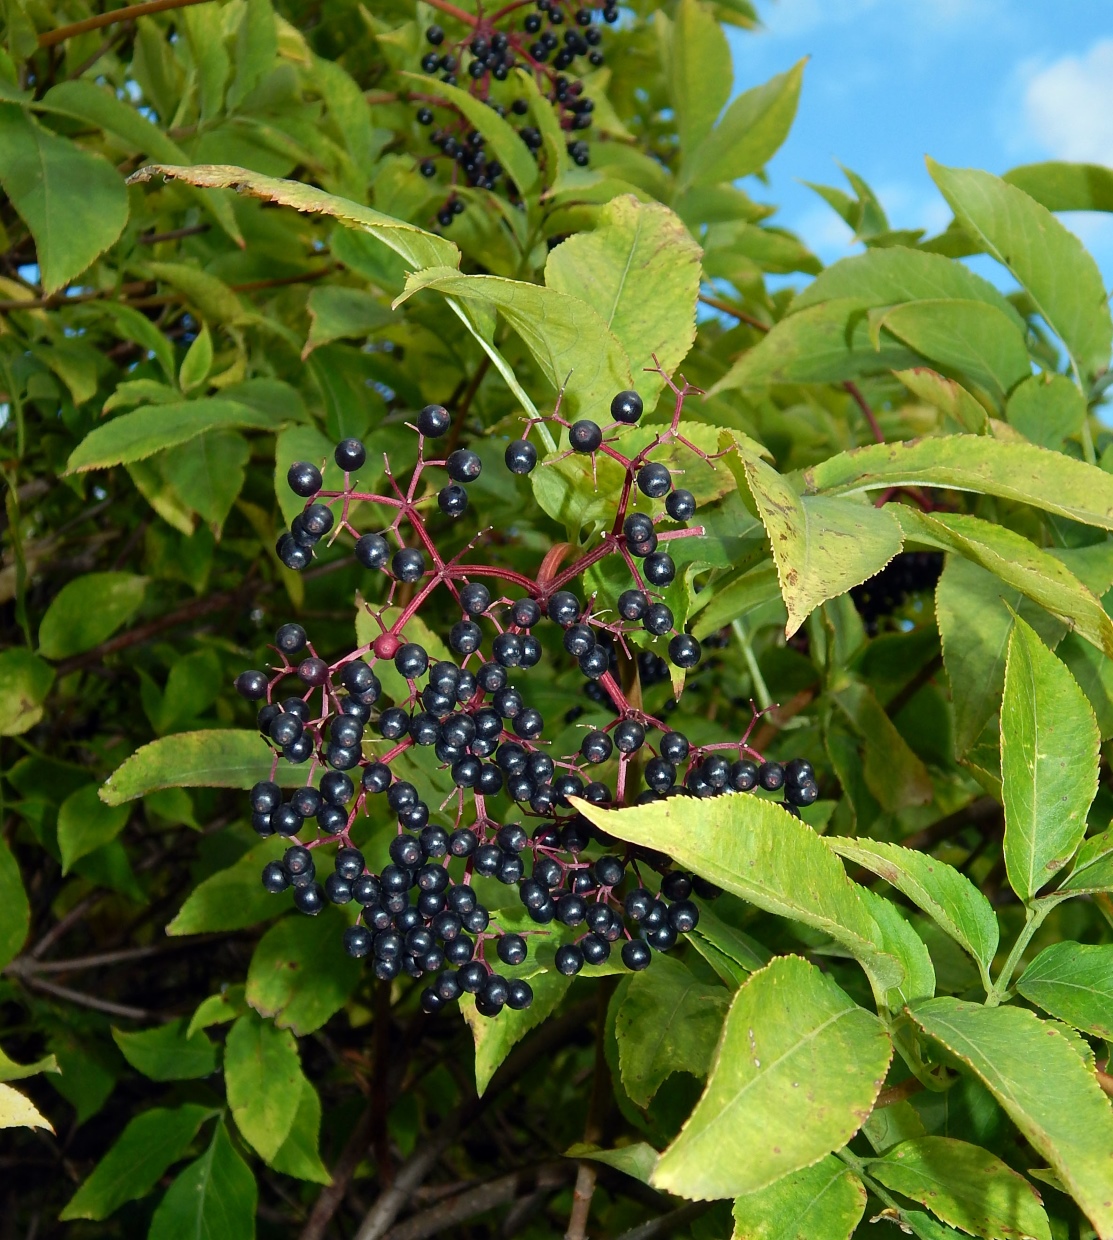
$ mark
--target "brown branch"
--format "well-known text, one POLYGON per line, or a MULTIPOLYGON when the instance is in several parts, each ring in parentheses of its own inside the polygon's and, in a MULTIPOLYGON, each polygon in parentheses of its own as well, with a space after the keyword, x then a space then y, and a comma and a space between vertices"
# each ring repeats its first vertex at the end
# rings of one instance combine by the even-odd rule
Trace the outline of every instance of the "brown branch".
POLYGON ((39 35, 38 44, 40 48, 48 48, 73 37, 107 26, 163 11, 192 6, 210 0, 147 0, 147 2, 130 6, 94 16, 83 20, 39 35))
POLYGON ((727 302, 716 297, 700 293, 698 299, 702 303, 731 316, 753 328, 762 332, 767 332, 771 331, 771 326, 741 310, 727 302))
POLYGON ((841 386, 849 393, 865 417, 877 443, 884 443, 884 436, 874 413, 871 407, 855 383, 848 380, 843 382, 841 386))
POLYGON ((74 972, 113 966, 120 963, 152 957, 197 946, 218 939, 225 940, 227 935, 200 935, 186 939, 172 940, 147 946, 95 953, 86 956, 56 961, 43 961, 29 955, 17 957, 4 968, 3 973, 26 978, 33 974, 74 972))
POLYGON ((422 1240, 447 1233, 449 1229, 479 1215, 515 1201, 520 1195, 553 1190, 566 1183, 572 1172, 572 1163, 553 1161, 507 1174, 458 1194, 393 1227, 386 1235, 385 1240, 422 1240))
MULTIPOLYGON (((605 1112, 611 1096, 607 1088, 610 1076, 605 1054, 605 1030, 608 1004, 614 989, 614 979, 607 979, 611 984, 600 982, 597 990, 596 1037, 592 1086, 583 1138, 585 1144, 596 1145, 601 1139, 605 1112)), ((598 1174, 598 1163, 591 1159, 580 1159, 573 1196, 573 1202, 564 1240, 586 1240, 590 1211, 598 1174)))
POLYGON ((711 1208, 714 1202, 697 1202, 687 1203, 657 1219, 639 1225, 620 1234, 617 1240, 667 1240, 671 1237, 681 1234, 687 1225, 711 1208))
POLYGON ((806 689, 796 693, 786 704, 776 706, 766 714, 765 720, 750 742, 751 747, 761 753, 789 720, 805 709, 815 697, 815 690, 806 689))
POLYGON ((922 1082, 914 1077, 909 1077, 904 1081, 894 1086, 882 1090, 875 1101, 874 1109, 883 1108, 906 1100, 925 1088, 922 1082))
POLYGON ((362 1113, 351 1133, 337 1162, 333 1168, 331 1182, 321 1190, 298 1240, 324 1240, 330 1222, 343 1201, 355 1172, 367 1152, 373 1120, 372 1107, 368 1106, 362 1113))
POLYGON ((184 227, 159 233, 142 234, 136 239, 142 244, 154 245, 161 242, 180 239, 208 232, 212 226, 206 223, 197 225, 184 227))
POLYGON ((128 1019, 139 1021, 149 1021, 158 1018, 158 1014, 148 1010, 120 1004, 49 982, 35 976, 27 976, 23 978, 25 985, 32 989, 79 1006, 128 1019))

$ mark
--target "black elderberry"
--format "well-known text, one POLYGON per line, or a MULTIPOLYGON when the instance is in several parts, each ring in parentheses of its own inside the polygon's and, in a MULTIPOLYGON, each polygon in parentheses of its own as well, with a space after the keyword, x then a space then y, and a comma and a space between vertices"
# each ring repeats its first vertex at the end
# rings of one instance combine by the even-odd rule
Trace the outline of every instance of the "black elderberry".
POLYGON ((588 678, 593 681, 597 680, 610 670, 611 658, 611 649, 598 644, 586 653, 578 657, 577 661, 581 672, 588 678))
POLYGON ((353 748, 359 744, 363 735, 363 726, 361 722, 353 717, 341 714, 333 718, 330 725, 330 742, 338 748, 353 748))
POLYGON ((609 855, 604 855, 595 862, 593 869, 594 875, 600 886, 612 888, 621 883, 625 873, 625 869, 621 861, 616 857, 609 855))
POLYGON ((396 652, 394 662, 396 670, 406 679, 413 680, 424 674, 428 667, 428 655, 424 647, 416 643, 404 643, 396 652))
MULTIPOLYGON (((662 636, 672 630, 674 623, 674 616, 672 611, 665 603, 653 603, 647 608, 643 621, 644 629, 655 636, 662 636)), ((646 563, 646 575, 653 584, 668 584, 664 582, 654 580, 649 571, 649 562, 656 557, 650 556, 646 563)), ((671 566, 671 558, 665 556, 671 566)))
POLYGON ((688 634, 680 633, 673 637, 669 643, 668 650, 669 657, 674 664, 683 669, 691 669, 699 663, 702 653, 700 643, 693 637, 688 634))
POLYGON ((490 593, 487 587, 481 583, 466 583, 459 589, 459 598, 461 606, 466 613, 472 616, 477 616, 486 612, 490 605, 491 599, 490 593))
POLYGON ((465 756, 454 762, 451 768, 451 778, 456 786, 462 788, 471 788, 475 786, 479 778, 481 767, 480 760, 472 756, 465 756))
POLYGON ((296 887, 294 893, 294 904, 302 913, 313 916, 319 914, 323 909, 326 903, 323 888, 318 884, 313 883, 303 887, 296 887))
POLYGON ((809 782, 815 782, 815 774, 811 763, 801 758, 795 758, 784 764, 784 781, 786 786, 794 786, 809 782))
POLYGON ((558 972, 565 976, 574 976, 582 970, 585 962, 583 953, 579 946, 572 944, 563 944, 556 952, 554 962, 558 972))
POLYGON ((592 629, 587 624, 577 623, 566 629, 563 638, 563 644, 566 651, 573 656, 578 658, 591 652, 596 647, 596 638, 592 629))
POLYGON ((609 759, 613 750, 613 742, 607 733, 600 730, 596 730, 586 734, 581 743, 580 752, 586 761, 592 764, 601 763, 609 759))
POLYGON ((556 797, 551 784, 542 784, 535 787, 530 798, 530 808, 535 814, 544 816, 552 813, 556 802, 556 797))
POLYGON ((507 467, 512 473, 519 475, 530 474, 536 465, 538 457, 536 448, 528 440, 519 439, 511 442, 507 447, 504 454, 504 460, 507 467))
POLYGON ((624 719, 614 728, 614 744, 622 754, 630 754, 637 751, 645 741, 645 727, 634 719, 624 719))
MULTIPOLYGON (((384 792, 391 785, 392 775, 389 767, 381 762, 373 762, 364 769, 361 780, 363 790, 372 795, 384 792)), ((406 712, 399 712, 404 716, 406 712)))
POLYGON ((738 792, 748 792, 758 785, 758 768, 756 764, 746 759, 739 759, 732 763, 728 780, 729 787, 738 792))
POLYGON ((602 432, 597 423, 588 419, 583 419, 574 423, 569 430, 569 441, 574 451, 587 454, 596 451, 602 443, 602 432))
POLYGON ((348 818, 346 810, 340 806, 326 804, 317 812, 316 821, 321 831, 328 835, 336 834, 346 827, 348 818))
POLYGON ((647 497, 656 499, 661 498, 668 494, 672 487, 670 471, 663 465, 656 462, 647 462, 639 470, 637 474, 637 484, 639 488, 647 497))
POLYGON ((409 732, 410 718, 406 711, 399 707, 389 707, 381 713, 378 724, 379 729, 384 738, 392 740, 397 740, 409 732))
POLYGON ((672 582, 675 576, 675 564, 672 558, 667 552, 656 551, 646 556, 642 570, 647 581, 652 585, 659 587, 666 586, 672 582))
POLYGON ((574 594, 566 590, 558 590, 550 598, 546 609, 549 619, 566 628, 578 620, 582 610, 579 601, 574 594))
POLYGON ((618 422, 631 425, 637 423, 643 413, 643 402, 637 392, 630 390, 619 392, 612 400, 610 410, 612 418, 618 422))
POLYGON ((260 781, 253 786, 250 793, 250 801, 253 811, 260 813, 270 813, 281 804, 281 791, 278 785, 271 781, 260 781))
POLYGON ((634 921, 641 922, 650 914, 654 904, 654 898, 650 892, 641 886, 627 893, 624 903, 626 915, 634 921))
POLYGON ((425 33, 426 40, 433 46, 438 46, 444 41, 444 32, 442 28, 435 24, 428 27, 425 33))
POLYGON ((320 793, 326 802, 335 805, 342 806, 348 803, 354 795, 354 786, 351 778, 345 773, 333 771, 325 773, 322 777, 320 785, 320 793))
POLYGON ((304 629, 296 623, 288 623, 281 626, 277 631, 275 637, 275 645, 281 652, 287 656, 298 653, 306 647, 307 637, 304 629))
MULTIPOLYGON (((493 693, 505 687, 508 680, 506 666, 501 662, 489 662, 484 664, 477 670, 476 677, 478 688, 487 693, 493 693)), ((498 638, 497 636, 492 646, 493 651, 497 649, 498 638)), ((520 639, 518 645, 518 653, 520 653, 520 639)))
POLYGON ((573 773, 565 773, 554 779, 552 786, 554 796, 558 805, 564 808, 570 808, 569 797, 577 797, 581 795, 584 785, 583 780, 573 773))
POLYGON ((437 404, 431 404, 424 407, 417 416, 416 421, 417 428, 422 435, 428 438, 439 438, 447 432, 451 425, 451 416, 449 412, 444 406, 437 404))
POLYGON ((805 807, 811 805, 818 799, 819 791, 817 784, 812 780, 805 780, 793 784, 785 783, 784 790, 784 800, 790 807, 805 807))
POLYGON ((291 713, 280 712, 270 725, 269 734, 276 744, 285 747, 299 738, 302 734, 304 725, 299 717, 291 713))
POLYGON ((421 579, 426 570, 425 556, 419 548, 402 548, 394 553, 391 562, 391 571, 398 580, 405 583, 414 583, 421 579))
MULTIPOLYGON (((538 33, 542 27, 542 20, 540 16, 536 14, 528 14, 523 23, 523 27, 526 32, 532 34, 538 33)), ((526 101, 514 101, 523 103, 526 101)))
POLYGON ((393 862, 398 866, 412 869, 421 863, 422 857, 422 851, 418 840, 414 836, 402 833, 395 836, 391 841, 389 848, 389 854, 393 862))
POLYGON ((362 695, 373 691, 377 694, 382 689, 377 676, 371 667, 361 659, 353 659, 344 665, 340 672, 340 679, 343 686, 351 693, 362 695))
POLYGON ((335 872, 327 877, 324 885, 325 895, 329 902, 338 905, 349 903, 353 899, 352 881, 335 872))
POLYGON ((241 673, 234 682, 236 690, 247 700, 260 700, 266 696, 269 681, 267 677, 263 672, 255 670, 248 670, 241 673))
POLYGON ((461 621, 455 623, 449 633, 449 645, 452 650, 462 655, 468 655, 473 653, 479 648, 482 638, 482 632, 477 624, 472 621, 461 621))
POLYGON ((628 514, 623 524, 623 533, 628 542, 642 545, 654 537, 654 527, 652 519, 646 514, 637 512, 628 514))
POLYGON ((671 518, 677 521, 687 521, 693 516, 696 510, 696 501, 691 492, 682 488, 678 488, 671 493, 666 500, 666 511, 671 518))
POLYGON ((426 107, 420 107, 416 114, 416 119, 418 123, 424 126, 432 124, 434 117, 432 110, 426 107))
POLYGON ((527 707, 518 714, 513 721, 513 730, 520 738, 528 740, 536 740, 541 734, 544 727, 544 722, 540 712, 536 708, 527 707))
POLYGON ((610 955, 611 947, 606 938, 593 932, 584 936, 579 945, 586 963, 590 965, 599 965, 605 962, 610 955))
POLYGON ((295 462, 290 466, 287 476, 288 485, 294 493, 304 498, 309 498, 318 493, 322 486, 323 480, 320 470, 314 465, 308 462, 295 462))
POLYGON ((337 445, 334 452, 334 458, 337 465, 347 473, 361 468, 366 460, 366 450, 362 442, 355 438, 346 438, 337 445))
POLYGON ((441 511, 446 515, 453 518, 458 518, 466 512, 469 502, 466 490, 458 484, 453 483, 445 486, 438 493, 438 505, 441 511))
POLYGON ((530 668, 540 662, 542 655, 542 648, 538 639, 531 634, 524 634, 522 640, 521 667, 530 668))
POLYGON ((290 879, 281 862, 272 861, 262 869, 261 880, 264 889, 271 894, 278 894, 286 890, 290 885, 290 879))
POLYGON ((617 606, 620 615, 626 620, 633 622, 644 619, 649 607, 649 601, 646 595, 640 590, 631 589, 623 592, 619 597, 617 606))
POLYGON ((447 73, 454 73, 458 66, 458 61, 455 55, 448 53, 444 53, 440 58, 440 67, 447 73))
POLYGON ((458 449, 451 453, 446 462, 446 469, 450 477, 458 483, 469 483, 474 481, 479 477, 482 470, 482 463, 478 455, 469 449, 458 449))
POLYGON ((762 763, 758 770, 758 783, 764 790, 772 792, 780 790, 785 784, 785 769, 778 763, 770 761, 762 763))
POLYGON ((278 540, 276 544, 276 553, 284 566, 294 571, 300 571, 306 568, 312 561, 312 555, 309 550, 299 545, 289 533, 285 533, 278 540))
POLYGON ((624 943, 621 952, 622 963, 632 971, 642 971, 651 964, 651 951, 643 940, 632 939, 624 943))
POLYGON ((428 179, 433 178, 436 174, 436 165, 432 159, 425 159, 419 165, 419 171, 422 176, 428 179))
POLYGON ((611 791, 604 783, 593 781, 585 786, 582 797, 590 803, 595 804, 609 804, 612 799, 611 791))
POLYGON ((590 842, 590 834, 586 820, 579 815, 565 822, 561 829, 561 846, 564 850, 577 854, 583 851, 590 842))
POLYGON ((385 566, 390 556, 390 550, 387 541, 380 533, 368 533, 363 535, 357 540, 354 550, 357 561, 364 567, 370 569, 379 569, 385 566))
POLYGON ((525 749, 515 741, 507 741, 500 745, 496 754, 496 761, 500 769, 507 775, 520 775, 526 772, 527 766, 527 758, 525 749))

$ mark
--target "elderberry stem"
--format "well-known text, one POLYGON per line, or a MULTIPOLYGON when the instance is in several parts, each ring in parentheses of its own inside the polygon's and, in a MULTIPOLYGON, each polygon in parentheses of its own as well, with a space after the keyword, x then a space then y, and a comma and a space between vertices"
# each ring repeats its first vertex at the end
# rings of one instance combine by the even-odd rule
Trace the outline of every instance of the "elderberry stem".
POLYGON ((1031 940, 1052 908, 1052 904, 1037 904, 1029 904, 1026 910, 1026 920, 996 980, 989 991, 985 1006, 992 1007, 997 1006, 1008 997, 1011 979, 1031 940))

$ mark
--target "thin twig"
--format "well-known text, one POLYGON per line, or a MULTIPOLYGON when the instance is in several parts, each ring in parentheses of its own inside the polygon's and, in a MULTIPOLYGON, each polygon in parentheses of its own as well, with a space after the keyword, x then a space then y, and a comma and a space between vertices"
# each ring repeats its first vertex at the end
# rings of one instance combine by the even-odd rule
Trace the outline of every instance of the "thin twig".
POLYGON ((1000 803, 990 796, 977 799, 955 812, 899 841, 902 846, 920 851, 929 851, 942 841, 950 838, 968 826, 972 826, 983 832, 1000 819, 1003 813, 1000 803))
POLYGON ((849 393, 865 417, 875 439, 879 443, 884 443, 884 436, 873 410, 855 383, 849 380, 842 382, 842 387, 849 393))
POLYGON ((31 956, 20 956, 5 966, 4 973, 24 977, 35 974, 74 972, 113 966, 120 963, 152 957, 197 946, 217 938, 226 939, 226 935, 202 935, 184 939, 174 939, 148 946, 109 951, 58 961, 43 961, 31 956))
POLYGON ((767 332, 771 331, 771 326, 741 310, 727 302, 716 297, 700 293, 699 301, 721 312, 731 316, 761 332, 767 332))
POLYGON ((147 0, 147 2, 100 14, 83 20, 39 35, 38 44, 40 48, 48 48, 73 37, 107 26, 163 11, 192 6, 210 0, 147 0))
POLYGON ((372 1109, 370 1105, 364 1110, 348 1138, 340 1157, 332 1170, 331 1182, 320 1192, 307 1221, 300 1234, 299 1240, 323 1240, 333 1216, 342 1203, 355 1172, 367 1152, 373 1117, 372 1109))
MULTIPOLYGON (((592 1086, 584 1132, 584 1144, 595 1145, 601 1140, 604 1115, 611 1097, 608 1087, 610 1076, 605 1054, 605 1034, 607 1007, 614 988, 614 979, 608 979, 598 985, 597 997, 595 1056, 592 1079, 592 1086)), ((564 1240, 586 1240, 589 1217, 598 1174, 598 1163, 591 1159, 580 1159, 573 1196, 573 1202, 564 1240)))
POLYGON ((52 983, 46 981, 36 976, 26 976, 23 980, 29 988, 86 1008, 127 1019, 139 1021, 149 1021, 157 1018, 157 1014, 148 1010, 120 1004, 52 983))
POLYGON ((713 1202, 690 1202, 658 1218, 639 1225, 620 1234, 617 1240, 661 1240, 681 1234, 681 1230, 712 1207, 713 1202))
POLYGON ((885 709, 890 718, 895 718, 919 691, 929 683, 942 668, 943 664, 942 654, 935 654, 886 704, 885 709))
POLYGON ((154 245, 161 242, 180 239, 208 232, 211 228, 211 224, 206 223, 197 225, 188 226, 159 233, 142 234, 136 239, 142 244, 154 245))

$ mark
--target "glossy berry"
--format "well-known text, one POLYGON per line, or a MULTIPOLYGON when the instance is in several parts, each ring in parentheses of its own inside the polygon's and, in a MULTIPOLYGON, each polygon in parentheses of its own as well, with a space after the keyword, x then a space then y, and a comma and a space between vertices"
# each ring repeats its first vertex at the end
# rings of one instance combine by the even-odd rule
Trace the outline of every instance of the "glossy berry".
POLYGON ((796 786, 806 783, 815 783, 815 774, 812 765, 806 759, 794 758, 784 765, 784 780, 786 786, 796 786))
POLYGON ((394 663, 396 669, 400 675, 407 679, 413 680, 424 674, 428 667, 428 655, 424 647, 416 643, 406 643, 400 647, 395 656, 394 663))
POLYGON ((665 466, 656 462, 648 462, 639 469, 637 476, 637 486, 648 498, 659 499, 667 495, 671 489, 671 474, 665 466))
POLYGON ((583 419, 574 423, 569 430, 569 441, 574 451, 586 454, 596 451, 602 443, 602 432, 597 423, 588 419, 583 419))
POLYGON ((696 501, 691 492, 682 488, 678 488, 671 493, 666 500, 666 511, 673 520, 680 521, 687 521, 693 516, 696 510, 696 501))
POLYGON ((453 518, 458 518, 466 512, 469 502, 466 490, 460 485, 454 483, 445 486, 438 494, 438 505, 442 513, 453 518))
MULTIPOLYGON (((646 631, 656 636, 662 636, 670 632, 674 625, 674 616, 672 611, 665 603, 653 603, 647 609, 643 619, 643 626, 646 631)), ((655 557, 650 556, 646 563, 647 570, 646 574, 649 578, 648 563, 655 557)), ((664 584, 658 581, 653 584, 664 584)))
POLYGON ((618 612, 625 619, 631 622, 641 620, 645 616, 649 606, 649 601, 646 595, 640 590, 631 589, 623 592, 618 598, 618 612))
POLYGON ((762 763, 758 770, 758 783, 764 790, 772 792, 780 790, 784 786, 785 780, 784 768, 778 763, 770 761, 762 763))
POLYGON ((619 393, 612 399, 610 410, 612 418, 618 422, 630 425, 636 424, 642 415, 643 409, 643 401, 635 391, 627 390, 619 393))
POLYGON ((313 496, 319 492, 323 483, 321 472, 315 465, 307 462, 296 462, 290 466, 287 476, 288 485, 293 492, 301 497, 308 498, 313 496))
POLYGON ((422 435, 428 438, 437 438, 443 436, 451 426, 451 416, 444 406, 436 404, 431 404, 424 407, 419 413, 416 420, 417 428, 422 435))
POLYGON ((526 440, 519 439, 511 442, 507 447, 504 454, 504 460, 507 467, 512 473, 519 475, 528 475, 536 465, 538 457, 536 447, 526 440))
POLYGON ((435 24, 428 27, 425 33, 426 40, 433 46, 438 46, 444 41, 444 32, 442 28, 435 24))
POLYGON ((666 586, 672 582, 675 576, 675 564, 671 556, 666 552, 657 551, 646 556, 642 569, 646 580, 652 585, 659 587, 666 586))
POLYGON ((610 757, 613 750, 613 743, 610 736, 605 732, 596 730, 588 733, 581 742, 580 752, 586 761, 592 764, 602 763, 610 757))
POLYGON ((574 594, 566 590, 560 590, 555 592, 549 600, 546 611, 549 619, 566 628, 578 620, 582 610, 579 601, 574 594))
POLYGON ((463 655, 473 654, 478 648, 482 639, 482 632, 477 624, 472 621, 458 621, 451 629, 449 635, 449 645, 452 650, 463 655))
POLYGON ((625 519, 623 526, 623 533, 628 542, 638 544, 644 544, 655 536, 653 521, 646 513, 631 513, 625 519))
POLYGON ((358 562, 364 567, 370 569, 379 569, 385 567, 390 555, 389 544, 381 534, 373 533, 368 533, 361 536, 355 544, 355 555, 358 562))
POLYGON ((355 438, 346 438, 337 445, 334 452, 334 458, 337 465, 347 473, 361 468, 366 460, 366 450, 362 442, 355 438))
POLYGON ((614 730, 614 744, 622 754, 629 754, 637 751, 645 741, 645 730, 642 724, 635 720, 627 719, 620 722, 614 730))
POLYGON ((267 676, 262 672, 254 670, 241 672, 234 682, 236 690, 247 700, 259 700, 265 698, 269 682, 267 676))
POLYGON ((541 617, 541 609, 533 598, 523 598, 515 601, 511 610, 511 619, 515 626, 528 629, 537 624, 541 617))
POLYGON ((264 889, 272 894, 278 894, 290 887, 290 879, 281 862, 273 861, 265 866, 262 872, 261 879, 264 889))
POLYGON ((414 583, 421 579, 426 570, 426 564, 425 557, 422 551, 416 548, 402 548, 394 553, 391 562, 391 572, 400 581, 406 583, 414 583))
POLYGON ((317 915, 324 909, 326 902, 323 888, 318 884, 311 884, 304 887, 296 888, 294 894, 294 904, 302 913, 313 916, 317 915))
POLYGON ((491 602, 490 590, 482 583, 475 582, 465 584, 459 588, 459 597, 461 606, 466 613, 472 616, 478 616, 487 611, 491 602))
POLYGON ((682 633, 673 637, 669 643, 668 650, 669 657, 676 666, 686 670, 693 668, 699 663, 702 651, 700 644, 696 639, 688 634, 682 633))
POLYGON ((583 952, 576 944, 563 944, 556 952, 554 962, 558 972, 565 976, 574 976, 582 970, 585 962, 583 952))
POLYGON ((748 792, 758 785, 758 766, 750 760, 740 759, 732 763, 728 779, 728 784, 731 789, 738 792, 748 792))
POLYGON ((814 803, 819 797, 818 785, 812 780, 808 780, 790 785, 786 783, 784 789, 784 799, 791 807, 806 807, 814 803))
POLYGON ((446 468, 450 478, 459 483, 469 483, 474 481, 479 477, 482 470, 482 462, 476 453, 468 449, 458 449, 451 453, 446 462, 446 468))
POLYGON ((632 971, 641 971, 648 967, 651 962, 651 952, 648 946, 643 940, 632 939, 624 943, 621 952, 621 958, 624 965, 632 971))

